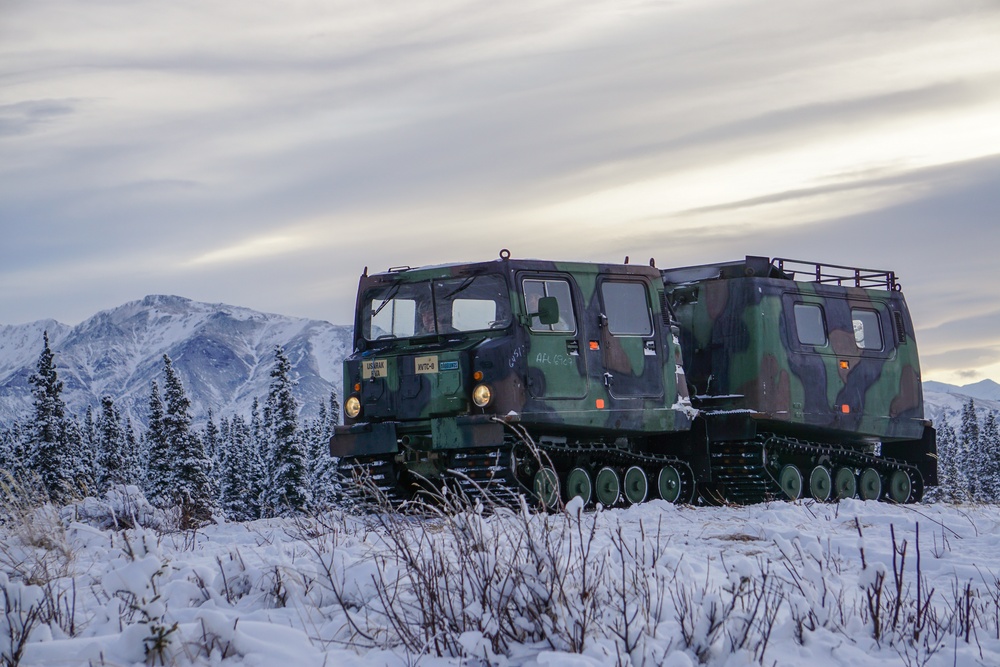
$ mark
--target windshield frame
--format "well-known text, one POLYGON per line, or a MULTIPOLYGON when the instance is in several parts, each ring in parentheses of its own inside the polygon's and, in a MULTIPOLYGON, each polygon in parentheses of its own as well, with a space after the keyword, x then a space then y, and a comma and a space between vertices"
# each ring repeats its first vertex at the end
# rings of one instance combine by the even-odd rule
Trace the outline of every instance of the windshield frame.
POLYGON ((378 281, 362 287, 358 301, 357 339, 369 345, 405 340, 436 339, 441 336, 464 335, 507 329, 513 321, 510 289, 502 273, 489 272, 459 275, 429 276, 422 280, 413 280, 410 276, 391 281, 378 281))

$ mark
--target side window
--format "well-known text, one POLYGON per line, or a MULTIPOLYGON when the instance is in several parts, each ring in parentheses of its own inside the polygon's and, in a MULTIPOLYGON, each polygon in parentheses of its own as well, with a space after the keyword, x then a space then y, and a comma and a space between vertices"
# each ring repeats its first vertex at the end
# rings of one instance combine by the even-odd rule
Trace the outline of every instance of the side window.
POLYGON ((819 305, 798 303, 794 305, 794 315, 798 340, 802 345, 825 346, 827 341, 823 310, 819 305))
POLYGON ((852 309, 851 314, 854 330, 855 339, 858 349, 883 350, 883 338, 878 313, 872 310, 852 309))
POLYGON ((567 281, 555 279, 525 279, 522 284, 526 311, 529 314, 537 314, 539 300, 545 296, 557 298, 559 308, 559 321, 551 325, 543 325, 537 316, 532 317, 530 327, 531 331, 539 331, 572 332, 576 330, 575 316, 573 309, 570 286, 567 281))
POLYGON ((601 284, 602 297, 610 333, 617 335, 636 335, 643 336, 652 334, 652 324, 647 296, 647 290, 645 284, 636 282, 605 282, 601 284))

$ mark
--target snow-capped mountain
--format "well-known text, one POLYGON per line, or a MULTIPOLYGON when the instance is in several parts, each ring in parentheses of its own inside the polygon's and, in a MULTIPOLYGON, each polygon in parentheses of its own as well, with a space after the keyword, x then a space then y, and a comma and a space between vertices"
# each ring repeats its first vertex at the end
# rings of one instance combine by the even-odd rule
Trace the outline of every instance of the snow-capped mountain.
POLYGON ((282 346, 292 365, 302 417, 314 417, 333 389, 341 396, 341 362, 351 346, 351 327, 334 325, 327 322, 268 314, 234 306, 196 302, 181 297, 155 295, 98 313, 73 328, 50 319, 18 326, 0 326, 0 423, 29 416, 32 410, 31 377, 43 347, 43 334, 47 330, 60 380, 64 383, 63 397, 70 412, 82 416, 88 405, 97 406, 102 396, 112 396, 120 410, 145 423, 151 380, 158 379, 162 391, 163 354, 169 355, 192 403, 191 413, 197 423, 203 420, 210 408, 216 416, 248 414, 254 398, 266 399, 276 344, 282 346))
POLYGON ((972 398, 975 402, 976 411, 981 422, 986 412, 1000 412, 1000 384, 988 379, 973 384, 958 386, 939 382, 929 381, 923 383, 926 416, 934 421, 936 427, 946 421, 956 428, 960 427, 962 407, 972 398))

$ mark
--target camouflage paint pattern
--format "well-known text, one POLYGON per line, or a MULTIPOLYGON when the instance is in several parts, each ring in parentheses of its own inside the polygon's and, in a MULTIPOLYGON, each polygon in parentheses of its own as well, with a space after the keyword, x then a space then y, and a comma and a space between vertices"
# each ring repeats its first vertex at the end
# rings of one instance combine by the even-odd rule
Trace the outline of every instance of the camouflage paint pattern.
POLYGON ((684 270, 665 271, 665 282, 680 324, 687 375, 697 397, 695 403, 723 410, 750 410, 773 428, 807 427, 817 429, 812 437, 836 441, 883 441, 920 439, 925 425, 919 365, 911 320, 901 291, 821 284, 754 272, 685 281, 684 270), (823 340, 806 344, 808 332, 801 332, 795 306, 811 307, 823 316, 823 340), (860 347, 854 328, 858 312, 876 320, 882 345, 860 347))
MULTIPOLYGON (((489 441, 503 430, 491 421, 494 416, 517 422, 534 433, 560 435, 574 432, 609 438, 688 431, 691 418, 686 385, 677 371, 680 351, 663 311, 663 286, 658 270, 646 266, 563 263, 508 259, 475 264, 408 269, 361 277, 357 307, 355 351, 344 363, 345 394, 358 396, 363 409, 356 419, 347 418, 330 447, 336 456, 396 452, 400 443, 415 449, 441 449, 496 445, 489 441), (388 295, 396 284, 487 276, 501 276, 507 292, 509 319, 495 328, 375 340, 364 338, 367 295, 372 289, 388 295), (562 297, 560 307, 573 322, 559 325, 569 330, 535 330, 523 289, 525 280, 569 287, 570 305, 562 297), (623 284, 641 303, 646 331, 624 334, 612 332, 604 316, 609 306, 601 297, 606 283, 623 284), (493 400, 484 408, 475 407, 470 396, 475 385, 482 383, 492 388, 493 400), (381 443, 372 434, 371 424, 392 422, 392 435, 382 428, 381 443), (436 365, 434 372, 418 372, 417 363, 432 360, 436 365)), ((378 310, 373 302, 367 311, 378 310)))

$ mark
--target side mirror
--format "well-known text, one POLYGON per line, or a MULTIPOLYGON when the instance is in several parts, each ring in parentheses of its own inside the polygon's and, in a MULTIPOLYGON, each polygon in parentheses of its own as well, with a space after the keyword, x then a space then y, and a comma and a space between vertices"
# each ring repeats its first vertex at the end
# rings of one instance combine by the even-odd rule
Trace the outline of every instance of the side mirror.
POLYGON ((547 296, 539 299, 538 306, 538 313, 531 315, 533 316, 537 315, 539 322, 543 325, 553 325, 559 323, 559 306, 557 298, 553 296, 547 296))

